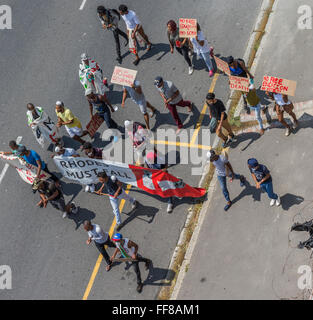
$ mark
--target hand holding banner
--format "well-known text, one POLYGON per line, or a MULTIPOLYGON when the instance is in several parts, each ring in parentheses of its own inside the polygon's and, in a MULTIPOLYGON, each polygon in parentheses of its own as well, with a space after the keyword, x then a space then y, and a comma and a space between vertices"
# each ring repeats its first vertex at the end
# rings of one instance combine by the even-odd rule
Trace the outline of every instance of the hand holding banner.
POLYGON ((234 76, 230 76, 229 79, 229 85, 231 90, 236 90, 240 91, 249 92, 249 84, 250 86, 249 79, 247 78, 238 77, 234 76))
POLYGON ((216 63, 217 68, 223 72, 227 75, 230 76, 231 72, 230 74, 230 70, 228 64, 228 63, 219 58, 215 56, 214 55, 214 59, 216 63))
POLYGON ((287 95, 294 96, 295 95, 296 85, 296 81, 279 78, 271 76, 264 76, 261 88, 262 91, 267 91, 275 93, 279 93, 287 95))
POLYGON ((113 83, 121 85, 130 86, 134 83, 137 73, 137 72, 138 71, 129 69, 116 66, 115 66, 113 74, 112 73, 111 83, 113 83))
POLYGON ((197 21, 196 19, 192 19, 180 18, 179 21, 179 37, 184 38, 195 38, 197 35, 197 21))
POLYGON ((102 117, 100 117, 97 113, 95 114, 94 114, 92 118, 88 124, 87 124, 86 128, 91 138, 93 138, 95 134, 103 122, 104 121, 102 117))

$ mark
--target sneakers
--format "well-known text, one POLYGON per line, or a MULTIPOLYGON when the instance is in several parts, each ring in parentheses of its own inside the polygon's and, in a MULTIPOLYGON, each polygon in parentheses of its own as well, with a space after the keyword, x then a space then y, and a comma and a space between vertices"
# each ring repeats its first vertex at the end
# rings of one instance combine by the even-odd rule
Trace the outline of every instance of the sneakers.
POLYGON ((226 211, 232 206, 232 202, 228 203, 227 203, 224 208, 224 211, 226 211))
POLYGON ((152 262, 150 259, 145 263, 145 270, 148 270, 149 269, 150 265, 152 262))
POLYGON ((73 201, 71 204, 71 213, 76 214, 78 213, 79 207, 76 207, 75 203, 73 201))
POLYGON ((240 176, 240 187, 243 187, 245 183, 246 180, 244 176, 240 176))
POLYGON ((191 75, 192 74, 194 70, 192 66, 188 68, 188 74, 191 75))
POLYGON ((280 206, 281 203, 280 198, 279 196, 275 202, 276 206, 280 206))
POLYGON ((68 213, 67 212, 63 212, 62 218, 64 219, 68 217, 68 213))
POLYGON ((120 65, 122 62, 122 57, 120 56, 116 58, 116 59, 120 65))
POLYGON ((192 53, 193 54, 191 50, 188 51, 188 56, 191 57, 192 57, 192 53))
POLYGON ((87 184, 84 191, 87 192, 91 191, 90 190, 90 186, 88 185, 87 184))
POLYGON ((275 199, 271 199, 270 204, 271 207, 274 206, 274 205, 276 201, 275 199))
POLYGON ((93 193, 95 191, 95 187, 93 183, 92 185, 86 185, 85 190, 85 192, 89 192, 93 193))
POLYGON ((293 129, 296 129, 297 128, 299 124, 297 120, 296 122, 293 123, 293 129))
POLYGON ((287 129, 286 127, 285 136, 289 136, 291 132, 290 128, 288 127, 287 129))
POLYGON ((234 134, 231 138, 230 136, 227 143, 232 143, 234 141, 235 137, 234 134))
POLYGON ((171 213, 173 210, 173 204, 169 203, 167 207, 167 213, 171 213))
POLYGON ((131 205, 131 209, 134 210, 138 205, 138 203, 135 199, 135 202, 131 205))
POLYGON ((214 71, 213 70, 209 70, 209 77, 213 77, 214 73, 214 71))
POLYGON ((225 148, 227 147, 228 141, 229 140, 227 140, 223 142, 222 147, 225 148))
POLYGON ((141 293, 142 292, 143 284, 141 283, 139 284, 138 285, 136 289, 138 293, 141 293))

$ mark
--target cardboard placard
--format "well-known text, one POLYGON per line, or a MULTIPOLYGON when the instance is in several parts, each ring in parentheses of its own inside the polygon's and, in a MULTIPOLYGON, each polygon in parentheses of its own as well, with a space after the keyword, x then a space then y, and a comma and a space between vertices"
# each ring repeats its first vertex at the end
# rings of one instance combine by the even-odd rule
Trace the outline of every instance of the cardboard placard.
POLYGON ((217 68, 229 76, 231 75, 228 63, 219 58, 215 56, 214 57, 214 58, 217 68))
POLYGON ((261 88, 261 90, 275 93, 279 93, 287 95, 294 96, 295 94, 296 87, 297 83, 296 81, 270 76, 264 76, 261 88))
POLYGON ((184 38, 195 38, 197 35, 197 20, 195 19, 180 18, 179 21, 179 37, 184 38))
POLYGON ((88 124, 87 124, 86 128, 91 138, 93 137, 103 122, 105 120, 101 117, 96 113, 97 114, 94 114, 92 118, 88 124))
POLYGON ((130 86, 134 83, 136 76, 137 72, 138 71, 120 67, 119 66, 115 66, 113 74, 112 73, 111 83, 119 84, 120 85, 130 86))
POLYGON ((250 87, 249 79, 247 78, 232 76, 230 76, 229 79, 229 85, 231 90, 236 90, 240 91, 249 92, 249 85, 250 87))

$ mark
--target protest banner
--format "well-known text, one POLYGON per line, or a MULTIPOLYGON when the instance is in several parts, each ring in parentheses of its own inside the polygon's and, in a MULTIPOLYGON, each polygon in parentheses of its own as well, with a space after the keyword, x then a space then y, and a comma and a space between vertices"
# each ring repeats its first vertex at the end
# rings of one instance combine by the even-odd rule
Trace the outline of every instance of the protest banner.
POLYGON ((197 35, 197 21, 196 19, 192 19, 180 18, 179 21, 179 37, 184 38, 195 38, 197 35))
POLYGON ((96 160, 88 158, 60 157, 57 156, 53 158, 56 165, 64 177, 84 185, 90 184, 98 182, 97 173, 105 171, 108 176, 114 175, 119 181, 139 188, 151 194, 158 195, 165 198, 173 196, 182 197, 201 197, 206 193, 206 189, 194 188, 186 184, 180 179, 173 176, 168 173, 161 170, 156 170, 122 163, 103 160, 96 160))
POLYGON ((297 82, 296 81, 270 76, 264 76, 261 88, 262 91, 267 91, 275 93, 279 93, 287 95, 294 96, 295 94, 296 86, 297 82))
POLYGON ((91 120, 90 121, 87 125, 86 128, 91 138, 93 138, 95 134, 103 122, 105 120, 101 117, 100 117, 97 113, 93 115, 91 120))
POLYGON ((231 90, 236 90, 240 91, 249 92, 249 84, 250 86, 249 79, 247 78, 232 76, 230 76, 229 79, 229 86, 231 90))
POLYGON ((130 86, 133 84, 136 77, 137 72, 138 71, 120 67, 119 66, 115 66, 113 74, 112 73, 111 83, 113 83, 121 85, 130 86))
POLYGON ((219 58, 215 56, 214 57, 214 58, 217 68, 229 76, 230 76, 230 71, 228 63, 219 58))
MULTIPOLYGON (((36 167, 17 157, 13 155, 11 156, 1 155, 0 153, 0 159, 16 169, 21 178, 27 183, 32 185, 36 176, 37 176, 37 167, 36 167)), ((50 175, 42 171, 41 170, 40 176, 39 178, 44 180, 49 178, 51 176, 50 175)))

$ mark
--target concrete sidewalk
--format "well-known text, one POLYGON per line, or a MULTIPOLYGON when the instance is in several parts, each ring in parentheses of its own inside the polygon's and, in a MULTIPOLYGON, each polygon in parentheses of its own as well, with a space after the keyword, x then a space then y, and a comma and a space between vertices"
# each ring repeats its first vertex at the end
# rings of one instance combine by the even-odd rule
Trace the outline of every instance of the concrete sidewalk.
MULTIPOLYGON (((313 177, 312 162, 313 151, 311 145, 312 138, 313 118, 307 108, 302 110, 299 103, 297 111, 301 124, 295 133, 286 138, 282 128, 270 128, 262 137, 256 132, 243 132, 238 135, 238 140, 232 144, 229 153, 229 158, 235 172, 243 174, 247 177, 248 184, 242 189, 237 181, 227 184, 234 204, 226 214, 223 209, 225 202, 219 184, 215 185, 213 197, 205 214, 196 245, 176 299, 308 299, 310 292, 298 289, 297 282, 300 276, 297 269, 302 265, 312 266, 311 251, 297 249, 297 244, 310 236, 305 232, 290 232, 290 228, 294 222, 303 222, 313 218, 313 201, 311 193, 311 182, 313 177), (267 195, 256 189, 246 164, 249 157, 254 157, 269 168, 273 177, 274 191, 280 195, 282 204, 280 207, 270 207, 267 195)), ((276 0, 268 23, 267 30, 257 54, 254 67, 255 81, 257 88, 261 85, 263 75, 277 76, 297 81, 296 97, 291 97, 292 102, 303 102, 313 100, 313 91, 310 76, 313 72, 313 67, 310 61, 313 47, 312 40, 313 30, 298 30, 297 23, 299 16, 297 10, 300 5, 310 5, 313 9, 313 1, 276 0)), ((262 95, 262 104, 270 104, 262 95)))

